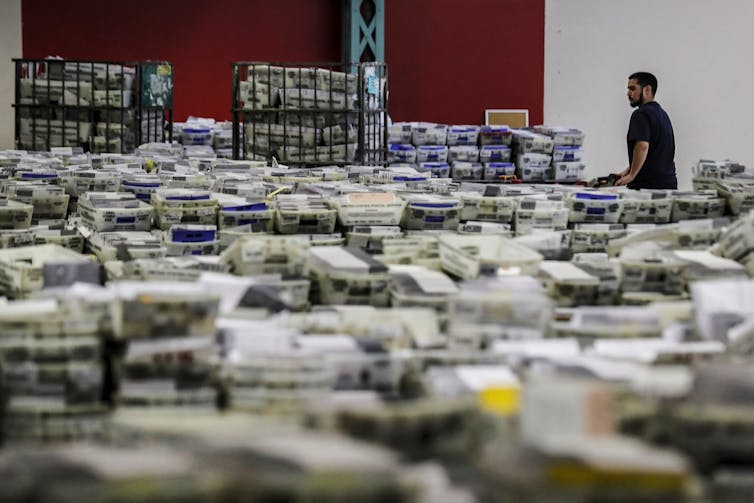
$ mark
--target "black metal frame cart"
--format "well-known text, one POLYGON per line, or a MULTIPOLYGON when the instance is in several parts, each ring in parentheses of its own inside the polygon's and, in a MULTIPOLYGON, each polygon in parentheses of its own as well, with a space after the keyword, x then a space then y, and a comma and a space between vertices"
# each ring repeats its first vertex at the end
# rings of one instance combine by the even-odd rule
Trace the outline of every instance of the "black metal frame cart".
POLYGON ((233 158, 238 159, 252 159, 269 161, 274 157, 282 163, 295 166, 316 166, 334 164, 357 164, 384 165, 387 158, 387 66, 383 63, 287 63, 237 62, 232 64, 233 158))
POLYGON ((15 143, 17 148, 27 150, 48 150, 54 147, 79 147, 86 151, 128 153, 140 144, 152 141, 172 141, 173 107, 173 65, 168 62, 127 62, 49 59, 13 59, 15 67, 15 143))

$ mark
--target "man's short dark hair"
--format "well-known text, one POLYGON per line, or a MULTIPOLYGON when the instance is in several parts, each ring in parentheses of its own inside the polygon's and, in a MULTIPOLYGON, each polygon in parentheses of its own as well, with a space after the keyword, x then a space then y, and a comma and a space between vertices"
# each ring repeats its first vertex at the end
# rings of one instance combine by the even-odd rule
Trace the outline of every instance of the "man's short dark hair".
POLYGON ((646 86, 650 86, 652 91, 652 95, 656 94, 658 83, 657 78, 652 74, 648 72, 635 72, 629 76, 629 80, 636 80, 638 84, 642 87, 646 86))

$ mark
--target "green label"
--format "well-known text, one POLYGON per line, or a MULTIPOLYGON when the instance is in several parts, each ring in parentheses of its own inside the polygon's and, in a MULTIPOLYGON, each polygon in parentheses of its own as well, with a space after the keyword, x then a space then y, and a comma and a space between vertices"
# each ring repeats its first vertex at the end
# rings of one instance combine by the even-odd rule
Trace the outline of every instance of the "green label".
POLYGON ((173 108, 173 77, 172 66, 167 64, 153 63, 141 63, 142 97, 142 107, 156 107, 173 108))

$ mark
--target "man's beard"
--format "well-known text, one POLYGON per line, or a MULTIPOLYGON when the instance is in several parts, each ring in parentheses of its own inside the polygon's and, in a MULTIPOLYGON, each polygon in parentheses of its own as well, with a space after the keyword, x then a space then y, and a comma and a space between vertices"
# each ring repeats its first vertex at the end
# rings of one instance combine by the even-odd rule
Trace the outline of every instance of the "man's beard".
POLYGON ((634 108, 638 107, 644 104, 643 101, 643 97, 641 96, 636 100, 629 100, 630 104, 631 107, 634 108))

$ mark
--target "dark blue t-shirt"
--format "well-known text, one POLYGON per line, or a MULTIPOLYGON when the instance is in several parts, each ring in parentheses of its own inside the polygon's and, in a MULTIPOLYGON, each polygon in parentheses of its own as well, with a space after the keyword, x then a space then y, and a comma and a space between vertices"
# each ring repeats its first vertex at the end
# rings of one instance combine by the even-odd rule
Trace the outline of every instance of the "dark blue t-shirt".
POLYGON ((673 128, 670 120, 667 114, 656 101, 643 104, 632 113, 627 134, 627 141, 629 164, 632 162, 634 146, 637 141, 647 141, 649 145, 646 161, 635 179, 627 187, 634 189, 642 188, 655 189, 677 189, 677 181, 674 161, 675 147, 673 128))

